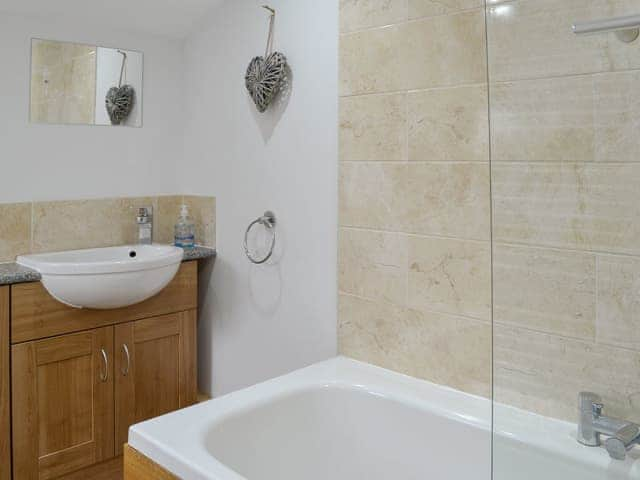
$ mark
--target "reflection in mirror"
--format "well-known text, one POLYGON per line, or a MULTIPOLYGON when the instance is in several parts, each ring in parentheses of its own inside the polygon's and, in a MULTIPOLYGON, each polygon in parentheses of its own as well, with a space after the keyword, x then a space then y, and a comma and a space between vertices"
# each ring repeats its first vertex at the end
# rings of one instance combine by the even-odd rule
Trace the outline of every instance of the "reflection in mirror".
POLYGON ((143 55, 139 52, 48 40, 32 39, 30 119, 32 123, 111 125, 133 126, 138 127, 142 125, 142 97, 143 55))

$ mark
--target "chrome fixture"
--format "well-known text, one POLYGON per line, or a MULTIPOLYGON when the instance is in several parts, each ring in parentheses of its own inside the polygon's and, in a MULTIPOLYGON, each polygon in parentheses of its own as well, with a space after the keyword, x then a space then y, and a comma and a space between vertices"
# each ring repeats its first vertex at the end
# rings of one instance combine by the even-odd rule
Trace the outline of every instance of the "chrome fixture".
POLYGON ((577 34, 605 33, 614 32, 618 39, 626 43, 630 43, 637 39, 640 34, 640 15, 630 15, 628 16, 611 18, 593 21, 576 23, 572 26, 573 32, 577 34))
POLYGON ((131 359, 129 351, 127 344, 123 343, 122 345, 122 349, 126 360, 126 365, 121 368, 121 372, 123 376, 127 376, 129 372, 130 369, 131 359))
POLYGON ((270 211, 266 211, 262 216, 250 223, 246 230, 244 240, 244 247, 245 253, 250 261, 255 264, 262 264, 268 261, 271 257, 274 250, 276 239, 276 232, 275 228, 276 222, 276 218, 274 213, 270 211), (259 259, 255 258, 248 248, 248 239, 249 233, 253 226, 258 224, 263 225, 271 234, 271 239, 269 251, 265 256, 259 259))
POLYGON ((609 436, 604 443, 605 447, 611 458, 619 460, 625 460, 627 451, 636 444, 640 444, 640 426, 630 422, 602 415, 603 404, 600 396, 590 392, 580 392, 579 397, 579 415, 577 439, 581 444, 588 446, 601 446, 601 435, 609 436))
POLYGON ((136 219, 136 223, 138 228, 137 233, 137 244, 151 244, 153 239, 152 235, 153 227, 153 207, 140 207, 137 214, 136 219))
POLYGON ((101 348, 100 352, 102 356, 102 359, 104 368, 100 373, 100 380, 105 383, 108 379, 109 363, 107 354, 104 348, 101 348))

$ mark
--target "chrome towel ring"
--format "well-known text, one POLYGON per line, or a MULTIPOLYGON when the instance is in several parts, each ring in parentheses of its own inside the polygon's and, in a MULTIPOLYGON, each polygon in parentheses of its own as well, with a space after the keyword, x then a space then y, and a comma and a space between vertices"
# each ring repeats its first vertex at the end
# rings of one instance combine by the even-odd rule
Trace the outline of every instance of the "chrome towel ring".
POLYGON ((274 250, 276 239, 276 232, 275 228, 276 222, 276 218, 274 213, 270 211, 266 211, 262 216, 250 223, 246 230, 244 240, 244 246, 245 254, 252 263, 257 264, 262 264, 268 261, 271 257, 274 250), (248 238, 250 230, 257 224, 262 224, 267 230, 271 232, 271 239, 269 251, 263 258, 257 259, 253 256, 248 247, 248 238))

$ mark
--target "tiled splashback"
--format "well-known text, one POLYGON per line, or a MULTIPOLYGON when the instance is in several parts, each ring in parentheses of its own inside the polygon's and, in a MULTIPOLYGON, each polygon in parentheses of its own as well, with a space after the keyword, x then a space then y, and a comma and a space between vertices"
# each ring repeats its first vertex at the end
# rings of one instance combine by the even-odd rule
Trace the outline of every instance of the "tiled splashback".
POLYGON ((342 354, 487 397, 491 391, 491 284, 488 91, 487 86, 483 4, 481 0, 434 1, 342 0, 340 50, 340 131, 339 349, 342 354))
POLYGON ((485 29, 484 0, 341 0, 340 77, 340 279, 339 344, 344 354, 474 393, 490 395, 492 353, 495 400, 573 422, 578 391, 590 389, 603 395, 608 413, 640 422, 640 158, 640 50, 637 43, 623 44, 613 35, 574 36, 571 23, 637 13, 638 0, 487 0, 485 29))
POLYGON ((198 244, 215 247, 216 205, 214 197, 192 196, 161 196, 157 197, 134 197, 4 204, 0 204, 0 262, 13 261, 18 254, 109 246, 131 243, 135 241, 136 230, 135 219, 137 207, 152 206, 154 210, 154 241, 161 243, 171 243, 173 239, 173 228, 179 213, 179 206, 183 203, 189 205, 191 214, 196 224, 196 240, 198 244))

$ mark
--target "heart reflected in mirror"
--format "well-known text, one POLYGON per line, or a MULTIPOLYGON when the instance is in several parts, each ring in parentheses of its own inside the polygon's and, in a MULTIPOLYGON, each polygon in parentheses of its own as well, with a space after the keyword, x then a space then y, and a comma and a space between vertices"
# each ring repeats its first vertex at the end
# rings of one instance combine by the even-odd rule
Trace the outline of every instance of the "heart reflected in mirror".
POLYGON ((287 60, 284 54, 277 52, 273 52, 265 58, 261 56, 255 57, 249 64, 245 77, 245 85, 253 100, 257 108, 261 112, 265 112, 279 91, 286 77, 287 60))
POLYGON ((128 118, 133 108, 135 101, 135 89, 130 85, 121 85, 123 86, 110 88, 106 96, 105 103, 107 112, 113 125, 119 125, 128 118))

